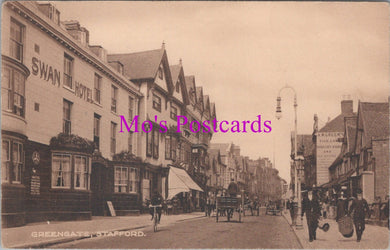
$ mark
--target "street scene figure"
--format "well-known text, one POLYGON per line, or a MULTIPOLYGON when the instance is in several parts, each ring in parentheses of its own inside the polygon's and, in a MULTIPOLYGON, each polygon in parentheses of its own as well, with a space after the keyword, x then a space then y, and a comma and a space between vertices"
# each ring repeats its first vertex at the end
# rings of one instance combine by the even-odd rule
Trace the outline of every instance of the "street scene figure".
POLYGON ((362 192, 363 191, 359 189, 358 191, 357 189, 357 199, 353 200, 352 204, 349 210, 349 214, 351 214, 354 222, 356 234, 357 236, 357 242, 361 242, 362 235, 365 229, 365 219, 367 214, 369 210, 367 202, 363 197, 362 192))
MULTIPOLYGON (((158 191, 155 191, 153 195, 151 200, 151 204, 152 206, 156 206, 160 205, 162 206, 163 202, 163 199, 161 195, 158 191)), ((158 216, 158 223, 160 223, 162 212, 162 207, 158 207, 156 207, 156 211, 158 216)), ((155 216, 153 208, 150 208, 150 213, 152 216, 151 220, 153 220, 154 216, 155 216)))
POLYGON ((338 199, 336 204, 337 212, 336 221, 338 221, 338 220, 346 215, 348 211, 348 202, 346 198, 345 197, 343 192, 341 192, 338 199))
POLYGON ((311 242, 316 239, 316 231, 318 226, 318 222, 321 215, 321 209, 320 204, 317 197, 316 198, 316 193, 313 192, 313 190, 309 189, 307 193, 307 197, 304 198, 302 204, 302 211, 301 216, 302 218, 304 214, 306 214, 306 218, 309 234, 309 241, 311 242))

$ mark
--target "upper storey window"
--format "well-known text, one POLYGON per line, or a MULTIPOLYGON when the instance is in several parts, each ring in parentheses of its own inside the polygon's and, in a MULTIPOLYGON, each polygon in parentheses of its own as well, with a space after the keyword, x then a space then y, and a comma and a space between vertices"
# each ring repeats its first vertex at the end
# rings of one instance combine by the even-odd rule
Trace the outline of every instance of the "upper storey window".
POLYGON ((64 86, 69 87, 67 88, 73 89, 73 58, 66 54, 64 54, 64 86))
POLYGON ((24 32, 24 26, 19 23, 13 19, 11 19, 10 41, 10 56, 17 60, 21 62, 23 61, 23 52, 24 32))

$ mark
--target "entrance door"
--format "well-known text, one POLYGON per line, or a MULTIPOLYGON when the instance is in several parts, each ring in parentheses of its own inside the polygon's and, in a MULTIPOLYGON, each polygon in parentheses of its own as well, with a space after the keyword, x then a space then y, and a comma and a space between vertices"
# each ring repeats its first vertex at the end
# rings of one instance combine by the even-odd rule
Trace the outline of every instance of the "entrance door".
POLYGON ((95 216, 104 216, 105 201, 104 198, 104 187, 105 181, 106 171, 105 167, 101 164, 97 163, 93 163, 92 165, 91 180, 92 202, 92 215, 95 216))

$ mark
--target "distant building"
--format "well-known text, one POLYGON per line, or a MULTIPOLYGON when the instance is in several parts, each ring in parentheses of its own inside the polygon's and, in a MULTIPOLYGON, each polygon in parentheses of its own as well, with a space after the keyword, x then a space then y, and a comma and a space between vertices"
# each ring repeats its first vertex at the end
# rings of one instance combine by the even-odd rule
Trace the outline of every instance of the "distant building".
POLYGON ((344 118, 356 116, 356 113, 353 112, 353 100, 342 100, 341 103, 341 114, 332 120, 328 122, 325 126, 318 131, 316 135, 316 167, 317 165, 316 174, 316 185, 319 186, 326 183, 330 181, 329 171, 329 167, 334 161, 339 154, 341 149, 344 132, 344 118))

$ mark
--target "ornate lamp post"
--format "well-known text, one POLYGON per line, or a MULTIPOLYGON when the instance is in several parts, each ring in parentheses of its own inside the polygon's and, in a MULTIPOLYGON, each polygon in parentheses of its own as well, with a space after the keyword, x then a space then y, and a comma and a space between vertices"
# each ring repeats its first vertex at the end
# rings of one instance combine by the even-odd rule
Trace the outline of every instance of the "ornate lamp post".
MULTIPOLYGON (((294 111, 295 115, 294 124, 294 177, 295 181, 294 190, 294 194, 295 198, 298 204, 298 215, 302 214, 301 213, 301 197, 300 186, 301 186, 300 182, 300 178, 296 178, 298 177, 297 160, 297 105, 297 96, 296 92, 294 88, 288 85, 286 85, 280 89, 277 98, 276 117, 278 120, 282 117, 281 104, 281 99, 280 95, 282 90, 287 89, 291 89, 294 93, 294 111)), ((298 219, 296 222, 296 229, 303 229, 301 220, 298 219)))

